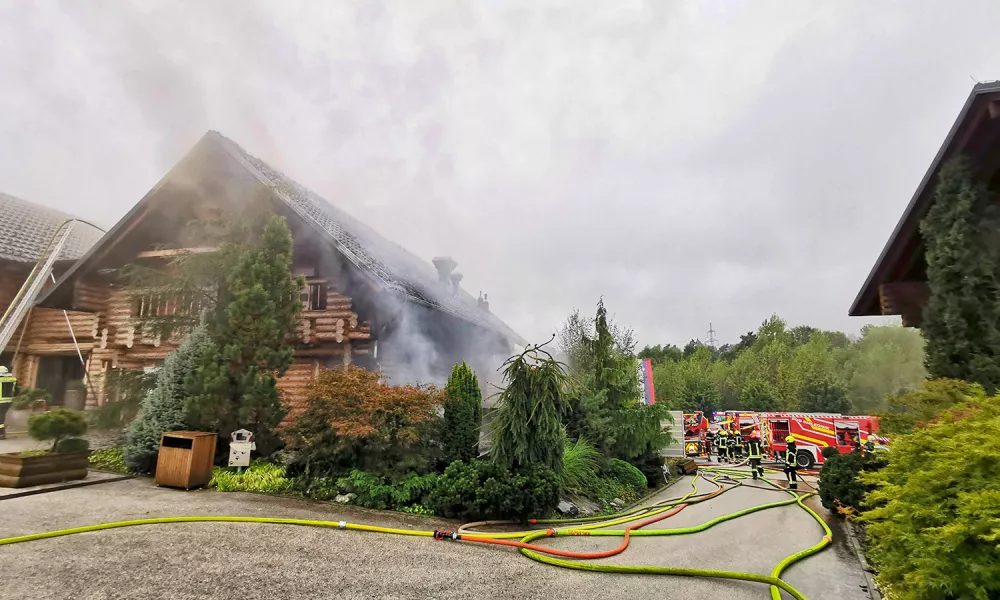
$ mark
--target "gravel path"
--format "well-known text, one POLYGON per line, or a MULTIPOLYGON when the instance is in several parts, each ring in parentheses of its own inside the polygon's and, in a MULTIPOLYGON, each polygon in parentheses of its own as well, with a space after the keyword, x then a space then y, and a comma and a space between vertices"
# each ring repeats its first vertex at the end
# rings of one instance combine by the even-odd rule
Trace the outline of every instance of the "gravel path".
MULTIPOLYGON (((538 564, 509 549, 358 532, 275 525, 205 523, 145 526, 84 534, 0 547, 0 598, 173 598, 283 598, 521 598, 616 599, 657 598, 768 599, 768 587, 759 584, 683 578, 584 573, 538 564)), ((183 492, 154 487, 148 479, 136 479, 0 502, 0 537, 143 517, 209 514, 288 517, 347 521, 415 529, 455 528, 455 524, 429 518, 248 494, 201 491, 183 492)), ((823 535, 818 525, 797 506, 766 510, 691 536, 633 538, 633 546, 623 554, 604 563, 710 567, 767 573, 782 557, 813 544, 823 535)), ((861 566, 843 541, 789 571, 787 579, 811 599, 863 600, 861 566)), ((665 528, 698 524, 719 515, 784 497, 778 493, 738 487, 707 503, 691 506, 659 525, 665 528)), ((583 551, 616 546, 621 539, 576 537, 545 540, 550 545, 583 551)), ((652 501, 688 492, 688 477, 652 501)))

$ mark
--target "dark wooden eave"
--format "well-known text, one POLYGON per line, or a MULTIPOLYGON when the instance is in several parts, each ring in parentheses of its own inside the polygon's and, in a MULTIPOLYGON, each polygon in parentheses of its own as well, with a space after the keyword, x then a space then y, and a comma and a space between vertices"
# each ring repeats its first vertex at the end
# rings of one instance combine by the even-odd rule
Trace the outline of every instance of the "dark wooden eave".
POLYGON ((951 158, 961 154, 969 156, 978 175, 988 178, 1000 168, 1000 81, 976 84, 924 176, 850 308, 849 316, 876 316, 886 314, 904 315, 908 325, 919 325, 919 313, 926 299, 926 274, 924 270, 923 243, 919 231, 920 222, 926 214, 932 201, 933 183, 942 164, 951 158))

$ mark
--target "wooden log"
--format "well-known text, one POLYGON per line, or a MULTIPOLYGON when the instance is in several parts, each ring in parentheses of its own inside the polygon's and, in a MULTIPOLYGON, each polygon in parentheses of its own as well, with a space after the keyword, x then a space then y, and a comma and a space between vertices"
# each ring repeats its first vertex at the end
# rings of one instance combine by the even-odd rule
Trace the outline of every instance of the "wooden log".
POLYGON ((354 340, 365 340, 371 338, 371 334, 364 332, 353 331, 348 334, 347 338, 354 340))
POLYGON ((316 340, 323 341, 335 341, 339 343, 343 342, 344 336, 343 332, 317 332, 314 336, 316 340))
POLYGON ((338 346, 318 346, 320 347, 306 348, 297 348, 295 351, 295 357, 315 357, 336 356, 344 353, 342 348, 338 346))

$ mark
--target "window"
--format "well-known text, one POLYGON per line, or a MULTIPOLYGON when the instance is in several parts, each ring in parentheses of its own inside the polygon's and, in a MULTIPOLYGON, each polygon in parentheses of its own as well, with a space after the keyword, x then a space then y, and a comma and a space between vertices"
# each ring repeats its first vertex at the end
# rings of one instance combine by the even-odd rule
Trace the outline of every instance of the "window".
POLYGON ((303 306, 303 310, 325 310, 327 306, 326 287, 325 283, 309 283, 300 295, 303 306))

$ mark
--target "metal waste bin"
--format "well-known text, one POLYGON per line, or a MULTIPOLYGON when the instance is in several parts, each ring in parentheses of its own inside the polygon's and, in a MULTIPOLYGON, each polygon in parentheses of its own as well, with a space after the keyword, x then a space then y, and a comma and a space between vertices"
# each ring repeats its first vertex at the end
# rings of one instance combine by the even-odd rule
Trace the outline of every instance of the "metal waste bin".
POLYGON ((207 485, 212 477, 217 439, 217 434, 209 432, 176 431, 162 433, 154 481, 156 485, 181 488, 189 490, 207 485))

